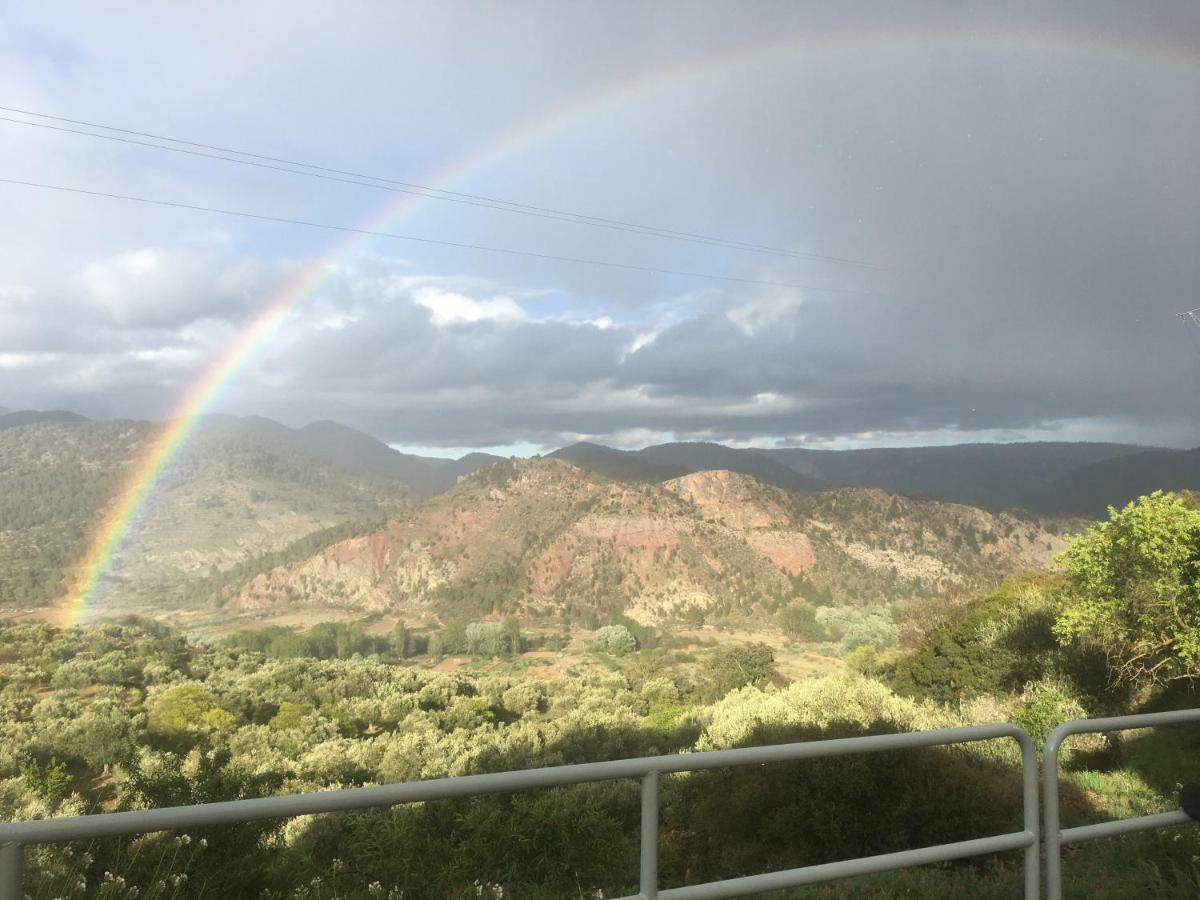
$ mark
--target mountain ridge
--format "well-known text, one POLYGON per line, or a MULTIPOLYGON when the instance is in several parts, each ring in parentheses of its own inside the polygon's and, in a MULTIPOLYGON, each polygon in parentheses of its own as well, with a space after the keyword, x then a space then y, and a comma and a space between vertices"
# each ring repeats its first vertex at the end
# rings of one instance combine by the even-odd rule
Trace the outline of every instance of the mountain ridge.
POLYGON ((592 623, 619 612, 648 623, 760 619, 808 592, 848 606, 988 588, 1006 574, 1041 565, 1065 545, 1064 536, 1075 524, 896 495, 876 489, 846 488, 811 495, 788 492, 741 473, 718 471, 693 472, 662 484, 616 481, 557 458, 501 462, 461 480, 454 488, 403 514, 378 532, 336 544, 300 563, 264 573, 221 599, 239 610, 315 603, 445 621, 506 613, 592 623))

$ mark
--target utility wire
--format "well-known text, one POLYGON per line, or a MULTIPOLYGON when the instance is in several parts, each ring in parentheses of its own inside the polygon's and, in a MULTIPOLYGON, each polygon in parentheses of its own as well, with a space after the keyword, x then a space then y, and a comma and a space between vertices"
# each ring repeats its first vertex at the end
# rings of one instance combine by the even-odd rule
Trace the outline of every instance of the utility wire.
POLYGON ((18 179, 0 178, 0 184, 6 184, 178 209, 197 211, 266 222, 285 224, 450 247, 614 269, 688 277, 754 285, 790 288, 814 292, 861 295, 875 293, 828 287, 814 287, 790 283, 646 266, 606 260, 550 254, 534 251, 461 242, 388 232, 300 219, 165 200, 18 179))
POLYGON ((16 108, 0 106, 0 111, 30 116, 180 145, 172 146, 59 126, 4 117, 0 121, 189 155, 309 177, 517 214, 673 240, 759 253, 872 268, 881 268, 872 262, 831 255, 799 251, 577 213, 474 194, 459 192, 256 153, 16 108))

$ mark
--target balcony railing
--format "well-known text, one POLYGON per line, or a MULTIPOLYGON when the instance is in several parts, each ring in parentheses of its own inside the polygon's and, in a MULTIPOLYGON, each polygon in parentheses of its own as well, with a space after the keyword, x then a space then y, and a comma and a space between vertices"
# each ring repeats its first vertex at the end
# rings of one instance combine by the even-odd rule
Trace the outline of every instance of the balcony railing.
POLYGON ((98 839, 125 835, 219 825, 255 820, 335 812, 628 778, 641 780, 641 830, 639 893, 621 900, 712 900, 1013 850, 1024 849, 1024 897, 1031 900, 1039 895, 1039 828, 1037 760, 1033 745, 1026 731, 1009 723, 671 755, 447 778, 408 783, 176 807, 0 824, 0 900, 22 900, 24 846, 34 844, 98 839), (658 866, 658 786, 662 774, 969 743, 1010 737, 1019 744, 1022 761, 1023 830, 1012 833, 694 885, 660 889, 658 866))
POLYGON ((1066 829, 1060 829, 1058 759, 1062 742, 1070 735, 1138 729, 1166 725, 1186 724, 1200 722, 1200 710, 1182 710, 1168 712, 1117 717, 1076 720, 1062 724, 1053 730, 1047 739, 1043 759, 1047 900, 1062 900, 1061 854, 1063 845, 1071 845, 1123 834, 1185 824, 1193 821, 1181 810, 1066 829))

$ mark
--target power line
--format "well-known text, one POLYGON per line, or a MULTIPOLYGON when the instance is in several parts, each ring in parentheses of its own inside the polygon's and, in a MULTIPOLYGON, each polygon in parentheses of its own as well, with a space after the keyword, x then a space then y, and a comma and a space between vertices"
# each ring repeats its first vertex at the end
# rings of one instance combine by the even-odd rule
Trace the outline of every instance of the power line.
POLYGON ((857 295, 867 295, 875 293, 828 287, 814 287, 791 283, 638 265, 613 261, 551 254, 534 251, 461 242, 388 232, 279 216, 107 192, 76 187, 0 177, 0 183, 177 209, 204 212, 280 224, 286 224, 342 232, 523 257, 624 270, 704 279, 762 286, 782 287, 808 291, 857 295))
POLYGON ((420 197, 516 214, 673 240, 759 253, 872 268, 881 268, 876 263, 839 256, 799 251, 578 213, 475 194, 453 191, 387 178, 135 130, 0 105, 0 111, 20 114, 133 136, 127 138, 0 116, 0 121, 205 158, 420 197), (179 145, 171 146, 131 138, 147 138, 179 145))

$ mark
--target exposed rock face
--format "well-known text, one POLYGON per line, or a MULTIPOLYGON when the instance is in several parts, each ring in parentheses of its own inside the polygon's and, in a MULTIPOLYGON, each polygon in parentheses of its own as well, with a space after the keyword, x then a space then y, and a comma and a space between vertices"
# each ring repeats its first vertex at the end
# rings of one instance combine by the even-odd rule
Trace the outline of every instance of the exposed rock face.
POLYGON ((679 619, 764 617, 795 596, 805 582, 842 603, 867 603, 925 594, 982 590, 1020 569, 1041 565, 1065 545, 1063 523, 900 496, 873 489, 847 489, 811 495, 794 495, 746 476, 724 471, 695 473, 660 484, 614 482, 554 458, 498 463, 470 477, 374 534, 338 543, 300 563, 259 576, 229 596, 229 602, 245 607, 297 603, 469 616, 506 611, 597 620, 619 610, 647 623, 679 619))
POLYGON ((727 471, 712 471, 692 474, 663 483, 663 487, 676 494, 696 507, 704 518, 715 520, 736 529, 751 529, 777 527, 791 524, 786 492, 769 487, 751 477, 727 471))

